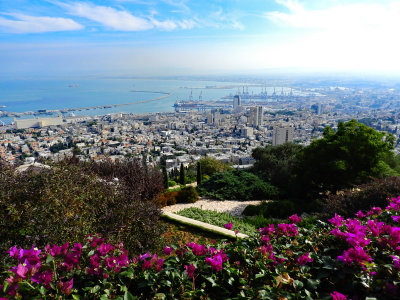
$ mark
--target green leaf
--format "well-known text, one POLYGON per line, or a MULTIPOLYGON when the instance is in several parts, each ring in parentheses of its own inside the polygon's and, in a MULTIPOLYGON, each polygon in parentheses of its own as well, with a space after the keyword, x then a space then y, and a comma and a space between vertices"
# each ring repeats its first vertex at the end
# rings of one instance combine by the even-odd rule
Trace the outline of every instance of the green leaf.
POLYGON ((312 289, 315 290, 317 289, 319 284, 320 284, 320 281, 318 280, 311 279, 307 279, 307 286, 312 289))
POLYGON ((133 300, 135 299, 133 295, 128 291, 126 291, 124 295, 124 300, 133 300))
POLYGON ((96 251, 92 250, 88 253, 88 256, 93 256, 95 252, 96 251))
POLYGON ((302 282, 298 280, 294 280, 294 284, 293 282, 295 289, 300 289, 304 286, 303 282, 302 282))
POLYGON ((79 300, 80 298, 80 296, 76 294, 73 294, 72 297, 74 300, 79 300))
POLYGON ((213 287, 218 285, 216 283, 215 281, 212 277, 207 277, 206 279, 211 283, 213 287))
POLYGON ((130 270, 126 270, 128 271, 121 272, 120 275, 121 276, 129 278, 133 278, 134 272, 130 270))
POLYGON ((90 293, 93 293, 94 294, 98 292, 99 290, 100 292, 101 287, 98 285, 94 286, 92 289, 91 287, 90 293))
POLYGON ((53 256, 49 254, 46 259, 46 262, 47 264, 53 261, 54 261, 54 257, 53 256))
POLYGON ((47 291, 47 289, 43 286, 42 285, 39 289, 39 291, 41 295, 45 295, 47 291))
POLYGON ((3 292, 5 293, 9 285, 10 284, 6 281, 4 281, 3 286, 3 292))
POLYGON ((107 294, 103 294, 100 298, 100 300, 108 300, 109 298, 107 294))

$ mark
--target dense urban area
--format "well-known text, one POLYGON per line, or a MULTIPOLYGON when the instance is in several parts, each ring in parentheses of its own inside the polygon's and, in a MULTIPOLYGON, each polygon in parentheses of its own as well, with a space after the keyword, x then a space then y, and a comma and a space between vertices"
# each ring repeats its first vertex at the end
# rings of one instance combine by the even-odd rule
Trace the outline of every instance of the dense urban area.
POLYGON ((175 105, 175 112, 144 114, 135 114, 119 113, 100 116, 75 116, 41 117, 34 119, 14 119, 16 124, 0 127, 0 155, 3 160, 16 164, 29 163, 39 159, 61 160, 74 155, 83 160, 99 161, 107 157, 113 161, 143 155, 149 165, 159 163, 161 159, 165 159, 167 168, 171 169, 182 164, 187 165, 196 161, 202 156, 209 156, 234 165, 245 167, 255 163, 251 155, 253 149, 270 144, 277 145, 292 141, 299 144, 308 145, 311 140, 321 137, 323 129, 328 126, 336 128, 338 122, 355 119, 378 130, 393 133, 397 141, 400 130, 399 113, 399 93, 395 88, 379 87, 303 87, 300 93, 277 91, 269 95, 265 92, 258 95, 249 94, 244 87, 238 91, 237 95, 223 100, 210 102, 196 101, 182 101, 175 105))

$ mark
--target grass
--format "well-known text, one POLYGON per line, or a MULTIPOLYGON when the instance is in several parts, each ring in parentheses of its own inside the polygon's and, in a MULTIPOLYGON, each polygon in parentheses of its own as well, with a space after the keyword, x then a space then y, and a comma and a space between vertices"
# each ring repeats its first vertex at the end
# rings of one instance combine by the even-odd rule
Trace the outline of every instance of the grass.
POLYGON ((257 234, 257 229, 254 225, 239 218, 233 216, 227 213, 222 213, 214 211, 208 210, 204 210, 197 208, 191 207, 193 208, 187 208, 177 213, 179 215, 190 218, 210 224, 222 227, 226 224, 232 222, 233 226, 232 225, 232 230, 237 230, 241 233, 247 234, 248 235, 252 235, 257 234))

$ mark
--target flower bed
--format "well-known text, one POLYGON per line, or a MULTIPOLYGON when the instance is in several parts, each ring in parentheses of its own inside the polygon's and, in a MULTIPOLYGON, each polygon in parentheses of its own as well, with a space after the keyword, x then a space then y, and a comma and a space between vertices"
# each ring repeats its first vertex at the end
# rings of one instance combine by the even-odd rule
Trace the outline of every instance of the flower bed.
POLYGON ((165 247, 163 255, 159 256, 147 253, 134 257, 128 257, 128 251, 121 245, 109 245, 100 235, 89 236, 85 245, 78 244, 48 245, 43 249, 12 247, 9 252, 11 265, 6 267, 0 288, 0 296, 12 298, 89 298, 104 299, 122 297, 126 299, 161 299, 172 298, 195 299, 224 299, 228 298, 245 299, 333 299, 364 299, 368 296, 383 299, 399 299, 400 243, 400 198, 392 198, 385 209, 375 207, 367 212, 357 212, 355 218, 345 219, 337 214, 326 223, 318 221, 313 226, 302 227, 298 216, 291 216, 287 222, 259 229, 259 236, 243 240, 203 245, 192 242, 180 246, 170 245, 165 247))

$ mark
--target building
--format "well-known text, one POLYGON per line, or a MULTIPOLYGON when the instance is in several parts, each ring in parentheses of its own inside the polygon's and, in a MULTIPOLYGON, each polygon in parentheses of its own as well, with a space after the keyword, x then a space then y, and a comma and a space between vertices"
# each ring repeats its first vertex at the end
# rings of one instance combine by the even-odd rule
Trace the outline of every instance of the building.
POLYGON ((294 127, 288 126, 286 127, 274 127, 273 131, 272 144, 274 146, 279 145, 293 141, 294 133, 294 127))
POLYGON ((61 116, 56 116, 58 117, 39 118, 29 119, 14 119, 16 129, 38 128, 40 128, 48 126, 54 126, 61 125, 63 124, 63 120, 61 116))
POLYGON ((261 106, 255 106, 257 107, 252 107, 250 108, 250 112, 249 125, 254 126, 262 126, 263 124, 263 107, 261 106))
POLYGON ((217 125, 217 126, 221 125, 222 121, 221 115, 219 111, 220 110, 212 110, 208 112, 207 119, 207 124, 217 125))
POLYGON ((241 99, 240 95, 235 95, 233 99, 233 108, 234 112, 240 112, 242 103, 241 104, 241 99))

